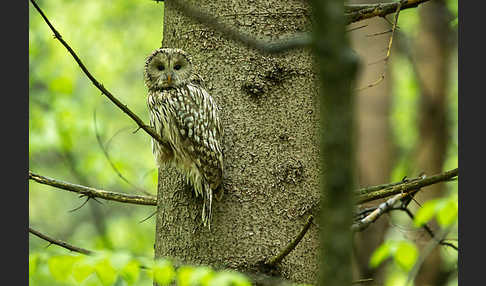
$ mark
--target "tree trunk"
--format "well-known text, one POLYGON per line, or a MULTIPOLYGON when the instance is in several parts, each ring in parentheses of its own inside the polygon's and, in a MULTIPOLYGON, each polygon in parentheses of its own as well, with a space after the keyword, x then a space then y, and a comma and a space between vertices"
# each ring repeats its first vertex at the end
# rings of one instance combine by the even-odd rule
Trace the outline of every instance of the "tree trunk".
MULTIPOLYGON (((373 87, 364 89, 357 94, 356 110, 358 133, 357 148, 358 178, 359 186, 363 187, 382 184, 389 181, 393 165, 392 155, 393 145, 390 122, 391 92, 392 81, 391 76, 391 61, 369 65, 386 57, 390 33, 370 37, 366 35, 388 31, 391 27, 384 19, 376 17, 356 24, 354 26, 368 25, 367 27, 351 32, 353 47, 360 56, 363 63, 363 68, 357 86, 362 87, 374 82, 385 72, 385 77, 381 83, 373 87)), ((354 235, 355 278, 372 278, 377 285, 383 284, 385 267, 372 268, 368 265, 372 253, 383 242, 389 223, 386 218, 380 218, 370 227, 365 230, 354 235)), ((382 2, 382 0, 359 0, 352 3, 375 3, 382 2)), ((377 201, 362 205, 363 208, 377 206, 377 201)))
MULTIPOLYGON (((419 124, 419 141, 416 150, 416 165, 419 172, 424 172, 429 175, 441 172, 446 157, 449 138, 448 131, 448 125, 447 98, 449 86, 450 68, 451 63, 450 56, 452 41, 449 23, 451 17, 444 0, 427 2, 419 9, 420 21, 420 28, 415 49, 418 74, 421 84, 421 90, 419 124)), ((416 285, 437 285, 441 272, 441 256, 437 247, 426 260, 417 276, 416 285)), ((443 195, 443 184, 438 184, 429 187, 428 191, 418 193, 415 199, 419 202, 423 202, 443 195)), ((424 246, 430 238, 424 233, 419 233, 416 237, 420 247, 424 246)))
MULTIPOLYGON (((171 169, 159 169, 159 177, 155 253, 156 258, 171 257, 188 264, 206 264, 218 268, 222 267, 248 271, 254 270, 262 272, 261 262, 276 255, 299 233, 311 213, 316 216, 320 197, 319 186, 319 138, 317 130, 319 124, 316 79, 310 50, 298 50, 274 56, 264 55, 223 38, 219 33, 204 25, 198 24, 175 8, 171 1, 165 1, 163 47, 180 47, 191 55, 195 66, 204 79, 209 91, 221 109, 220 114, 224 130, 224 195, 222 200, 213 202, 213 218, 210 231, 201 224, 201 200, 193 195, 192 188, 183 185, 180 174, 171 169)), ((286 1, 272 0, 237 1, 233 0, 193 0, 188 2, 243 31, 258 37, 268 37, 272 39, 310 29, 310 12, 306 1, 296 1, 289 5, 286 1)), ((299 282, 316 283, 318 274, 317 258, 319 243, 318 230, 313 225, 295 250, 286 257, 275 271, 284 277, 299 282)))

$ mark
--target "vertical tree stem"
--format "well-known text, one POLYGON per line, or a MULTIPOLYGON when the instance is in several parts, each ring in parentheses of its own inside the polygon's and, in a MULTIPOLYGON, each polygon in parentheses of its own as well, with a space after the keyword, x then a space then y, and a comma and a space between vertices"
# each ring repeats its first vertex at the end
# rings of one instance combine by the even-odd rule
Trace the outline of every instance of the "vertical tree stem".
POLYGON ((354 168, 355 164, 354 151, 354 95, 352 89, 357 69, 357 62, 356 58, 348 46, 343 15, 343 2, 336 0, 321 1, 313 0, 313 29, 315 60, 319 74, 321 122, 321 145, 320 149, 321 165, 321 175, 320 258, 320 285, 350 285, 352 280, 351 273, 351 261, 352 239, 350 229, 352 221, 352 209, 354 198, 352 190, 355 186, 354 181, 354 168))

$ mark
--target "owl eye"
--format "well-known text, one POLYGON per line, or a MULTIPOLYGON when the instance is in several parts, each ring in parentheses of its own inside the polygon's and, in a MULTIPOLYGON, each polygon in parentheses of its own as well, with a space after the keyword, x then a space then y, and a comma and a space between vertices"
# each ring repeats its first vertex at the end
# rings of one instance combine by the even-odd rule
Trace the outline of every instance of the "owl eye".
POLYGON ((158 66, 157 64, 157 68, 159 71, 163 71, 165 69, 164 65, 160 64, 158 66))
POLYGON ((180 64, 176 64, 174 67, 175 70, 180 70, 181 69, 181 65, 180 64))

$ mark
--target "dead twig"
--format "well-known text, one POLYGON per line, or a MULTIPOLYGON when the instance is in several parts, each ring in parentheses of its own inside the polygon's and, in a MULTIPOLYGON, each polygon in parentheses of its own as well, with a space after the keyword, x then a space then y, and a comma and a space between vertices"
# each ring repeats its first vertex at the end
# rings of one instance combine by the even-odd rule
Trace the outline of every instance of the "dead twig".
POLYGON ((69 250, 75 252, 87 255, 91 255, 95 252, 82 248, 75 246, 63 241, 52 238, 34 229, 29 226, 29 232, 40 238, 49 242, 49 245, 54 244, 69 250))

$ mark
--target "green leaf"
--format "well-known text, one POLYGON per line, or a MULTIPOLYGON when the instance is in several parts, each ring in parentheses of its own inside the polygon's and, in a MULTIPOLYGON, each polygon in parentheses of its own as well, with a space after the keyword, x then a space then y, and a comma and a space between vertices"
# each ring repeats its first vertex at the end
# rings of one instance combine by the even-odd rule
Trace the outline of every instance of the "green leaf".
POLYGON ((135 260, 131 260, 121 269, 120 274, 127 283, 127 284, 131 285, 135 284, 138 280, 140 275, 140 264, 139 262, 135 260))
POLYGON ((218 272, 210 282, 208 285, 215 286, 250 286, 252 285, 248 278, 242 274, 234 271, 221 271, 223 272, 218 272))
POLYGON ((71 274, 74 263, 81 258, 80 256, 64 255, 59 256, 54 256, 48 259, 48 267, 51 274, 56 280, 63 282, 67 282, 71 274))
POLYGON ((29 277, 30 277, 36 272, 39 258, 39 256, 36 252, 35 254, 30 254, 29 257, 29 277))
POLYGON ((417 212, 414 219, 414 224, 416 227, 420 227, 432 219, 432 217, 436 214, 439 201, 439 200, 435 199, 437 200, 430 200, 424 203, 423 205, 417 212))
POLYGON ((447 227, 458 220, 458 205, 456 196, 451 198, 448 198, 446 202, 442 205, 437 214, 437 221, 441 227, 447 227))
POLYGON ((171 262, 167 260, 160 260, 156 262, 152 268, 154 280, 161 285, 168 285, 172 282, 175 277, 175 271, 173 267, 171 262))
POLYGON ((418 251, 416 246, 412 243, 408 241, 399 241, 396 250, 394 254, 394 260, 402 269, 409 272, 414 265, 417 259, 418 255, 418 251))
POLYGON ((76 282, 80 283, 84 281, 89 276, 95 272, 95 269, 93 265, 88 264, 87 259, 83 259, 74 264, 73 269, 73 278, 74 278, 76 282))
POLYGON ((182 266, 178 268, 177 273, 177 284, 181 286, 189 286, 191 277, 194 270, 194 268, 189 266, 182 266))
POLYGON ((197 267, 192 272, 189 281, 191 286, 192 285, 208 285, 209 281, 214 277, 214 272, 211 268, 207 267, 197 267))
POLYGON ((390 242, 385 242, 379 246, 373 253, 370 259, 370 264, 369 262, 370 267, 374 268, 378 266, 392 254, 391 251, 391 247, 390 242))
POLYGON ((94 266, 95 270, 98 277, 104 286, 113 285, 115 282, 117 277, 117 273, 116 271, 109 260, 110 259, 104 258, 106 259, 103 259, 94 266))

